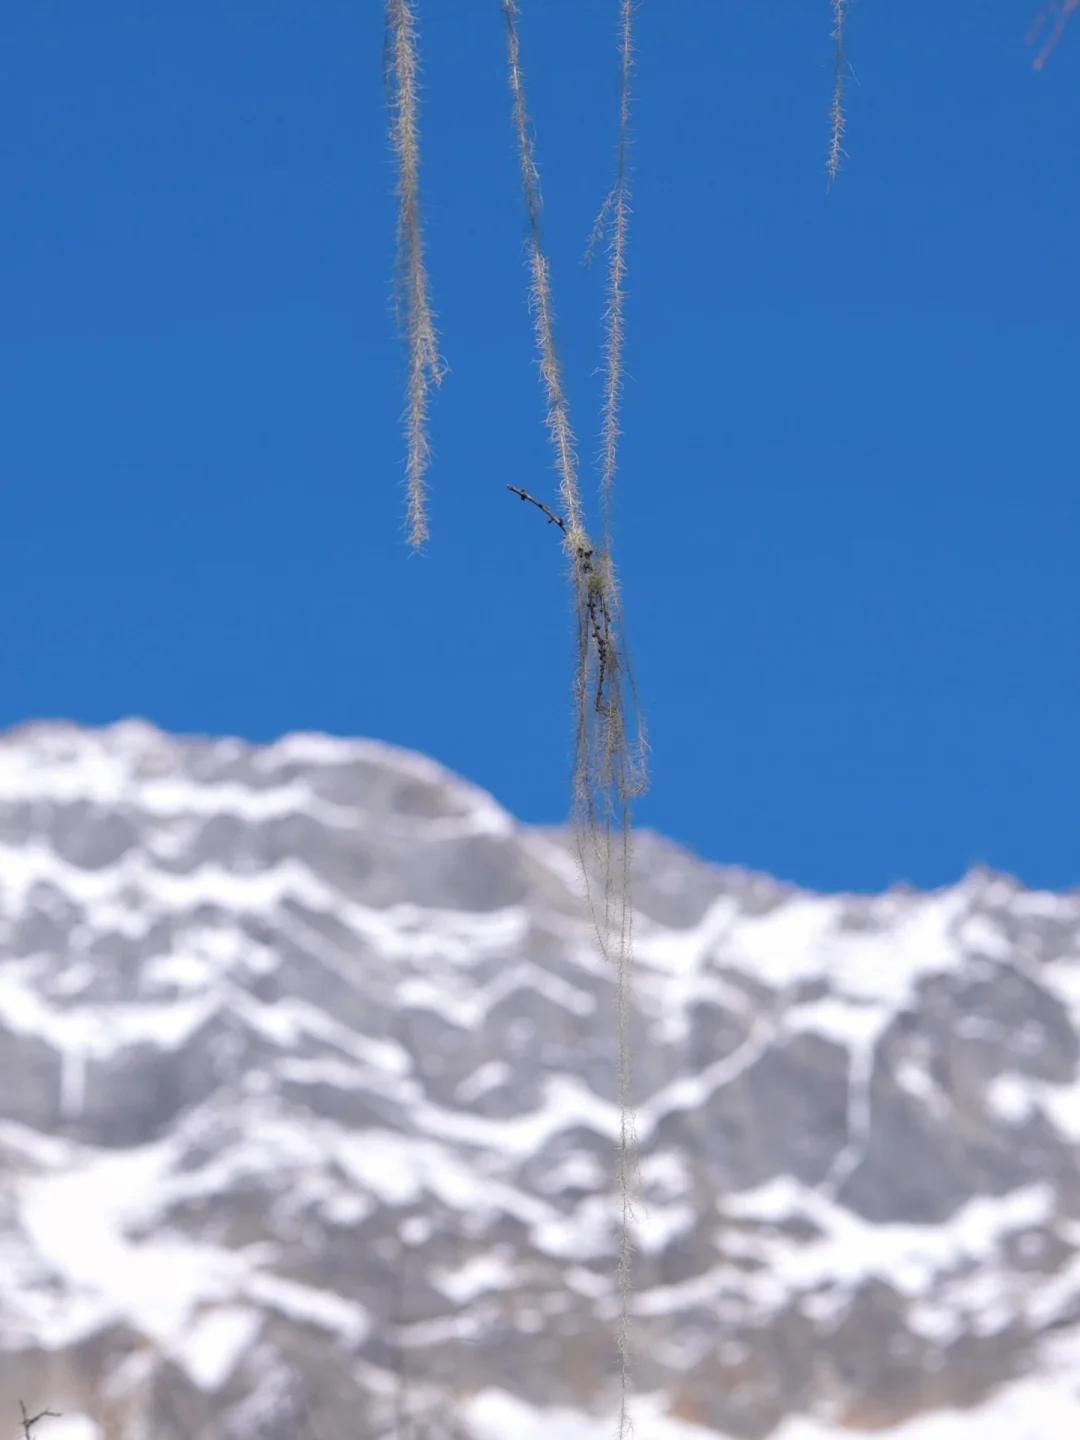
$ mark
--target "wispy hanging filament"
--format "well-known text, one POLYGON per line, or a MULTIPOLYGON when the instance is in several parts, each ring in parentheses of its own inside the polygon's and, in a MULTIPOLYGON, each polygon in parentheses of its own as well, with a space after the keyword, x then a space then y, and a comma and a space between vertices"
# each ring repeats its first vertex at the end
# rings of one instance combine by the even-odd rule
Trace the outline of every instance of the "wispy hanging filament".
POLYGON ((844 94, 844 34, 847 5, 847 0, 832 0, 833 20, 832 36, 835 46, 835 63, 833 95, 831 109, 831 136, 827 172, 831 183, 837 176, 844 153, 842 143, 846 127, 846 118, 843 106, 844 94))
MULTIPOLYGON (((620 1437, 629 1433, 631 1227, 637 1151, 632 1106, 631 1064, 632 906, 630 894, 631 801, 645 789, 645 738, 623 635, 620 599, 611 552, 611 496, 617 465, 623 366, 626 253, 629 210, 629 127, 632 0, 619 0, 621 76, 620 126, 616 178, 594 230, 594 242, 610 229, 601 446, 602 543, 596 547, 585 530, 575 442, 555 339, 549 263, 540 243, 541 191, 524 89, 515 0, 502 0, 507 32, 510 85, 523 191, 528 217, 529 293, 547 409, 547 425, 558 471, 562 516, 533 500, 562 531, 574 592, 577 629, 572 826, 600 951, 612 962, 616 976, 620 1114, 619 1179, 621 1214, 619 1251, 620 1323, 620 1437), (603 897, 598 907, 595 889, 597 878, 603 897)), ((511 485, 524 501, 534 497, 511 485)))
POLYGON ((1070 14, 1074 12, 1080 4, 1080 0, 1056 0, 1039 14, 1029 37, 1029 43, 1034 43, 1045 22, 1050 15, 1056 16, 1055 22, 1047 39, 1033 62, 1033 69, 1041 70, 1064 32, 1070 14))
POLYGON ((431 388, 440 384, 446 370, 439 356, 424 255, 419 196, 419 68, 413 0, 388 0, 386 15, 388 59, 387 76, 391 122, 391 140, 398 168, 398 221, 395 295, 398 318, 406 343, 408 359, 407 401, 404 420, 406 444, 406 480, 408 504, 408 543, 418 549, 428 535, 425 475, 432 459, 427 431, 431 388))

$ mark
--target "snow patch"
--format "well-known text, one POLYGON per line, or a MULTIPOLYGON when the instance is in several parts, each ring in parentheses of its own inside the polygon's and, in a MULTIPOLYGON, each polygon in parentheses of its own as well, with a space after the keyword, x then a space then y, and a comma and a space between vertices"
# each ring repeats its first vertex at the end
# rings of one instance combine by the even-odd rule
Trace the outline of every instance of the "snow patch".
POLYGON ((219 1306, 198 1315, 173 1351, 173 1356, 184 1369, 197 1387, 209 1393, 219 1390, 228 1380, 243 1354, 255 1342, 262 1325, 262 1317, 256 1309, 239 1306, 219 1306))

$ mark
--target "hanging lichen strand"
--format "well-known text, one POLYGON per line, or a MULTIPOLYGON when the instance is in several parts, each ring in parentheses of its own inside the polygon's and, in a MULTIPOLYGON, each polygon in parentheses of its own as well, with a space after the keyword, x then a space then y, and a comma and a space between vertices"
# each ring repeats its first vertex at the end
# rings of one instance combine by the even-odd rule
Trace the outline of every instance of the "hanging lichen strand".
POLYGON ((835 63, 833 95, 831 109, 831 131, 829 155, 827 169, 830 184, 836 179, 844 153, 842 143, 846 127, 846 119, 843 106, 844 90, 844 31, 846 16, 847 0, 832 0, 833 22, 832 36, 835 46, 835 63))
POLYGON ((606 230, 610 230, 609 263, 607 292, 602 439, 602 468, 601 483, 604 525, 604 549, 610 551, 612 498, 621 432, 619 419, 623 380, 624 322, 627 233, 629 216, 629 135, 630 81, 633 62, 632 41, 632 0, 621 0, 619 19, 620 95, 619 129, 615 180, 594 227, 589 247, 589 259, 606 230))
POLYGON ((1041 70, 1064 32, 1070 14, 1074 12, 1080 4, 1080 0, 1056 0, 1039 13, 1029 38, 1029 43, 1035 43, 1049 17, 1054 16, 1054 22, 1045 41, 1033 62, 1033 68, 1041 70))
POLYGON ((588 901, 600 949, 616 971, 620 1132, 618 1181, 621 1200, 619 1267, 620 1438, 629 1431, 630 1351, 629 1347, 633 1201, 636 1167, 630 1030, 632 985, 631 804, 646 786, 645 739, 623 634, 621 607, 611 548, 611 497, 617 461, 622 380, 628 194, 629 86, 631 67, 631 0, 620 0, 621 95, 619 152, 615 184, 598 221, 597 234, 610 230, 601 453, 601 486, 604 511, 602 545, 596 547, 585 529, 576 448, 555 340, 549 264, 540 240, 541 191, 524 91, 515 0, 502 0, 506 24, 513 114, 528 221, 529 294, 547 409, 547 424, 559 477, 561 515, 517 486, 510 489, 539 508, 562 532, 573 587, 577 626, 572 824, 588 901), (597 905, 597 879, 603 896, 597 905))
POLYGON ((620 1361, 619 1437, 629 1429, 630 1339, 633 1197, 637 1190, 638 1147, 634 1124, 631 1024, 632 974, 631 801, 646 788, 645 736, 623 633, 619 592, 612 561, 612 503, 621 434, 627 232, 629 219, 629 130, 633 0, 619 0, 620 96, 616 178, 593 232, 598 237, 610 223, 604 347, 604 378, 601 445, 602 553, 604 567, 592 612, 585 608, 600 671, 610 663, 615 668, 610 684, 617 700, 603 712, 605 676, 598 674, 592 703, 590 667, 582 631, 580 600, 577 683, 586 683, 576 711, 580 735, 575 754, 586 759, 576 767, 579 856, 587 882, 591 858, 601 871, 605 911, 597 930, 601 946, 617 966, 618 1090, 620 1116, 619 1183, 621 1209, 619 1247, 620 1320, 618 1341, 620 1361), (591 840, 593 857, 581 846, 591 840), (616 641, 608 657, 608 635, 616 641), (634 730, 627 729, 628 708, 634 730))
POLYGON ((416 37, 416 16, 411 0, 388 0, 386 15, 387 45, 387 81, 392 145, 397 165, 398 222, 395 301, 398 323, 406 343, 408 366, 407 400, 404 418, 406 445, 407 543, 417 550, 428 536, 425 476, 431 456, 427 430, 431 388, 440 384, 446 370, 439 356, 424 255, 419 196, 419 139, 418 116, 419 68, 416 37))

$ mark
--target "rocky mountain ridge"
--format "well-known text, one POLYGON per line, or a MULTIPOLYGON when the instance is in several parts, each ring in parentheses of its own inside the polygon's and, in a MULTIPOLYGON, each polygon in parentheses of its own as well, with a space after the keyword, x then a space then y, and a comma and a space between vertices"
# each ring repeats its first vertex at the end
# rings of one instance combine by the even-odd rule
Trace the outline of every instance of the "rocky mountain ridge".
MULTIPOLYGON (((426 758, 374 742, 295 734, 269 746, 168 736, 139 721, 98 731, 41 723, 0 736, 0 1406, 17 1418, 19 1398, 65 1412, 44 1440, 403 1436, 579 1440, 610 1433, 616 1375, 617 1139, 614 978, 594 946, 567 837, 518 824, 492 798, 426 758)), ((1051 1440, 1080 1422, 1080 894, 1046 895, 984 870, 941 892, 827 897, 701 860, 654 834, 635 844, 635 1082, 642 1190, 635 1227, 634 1364, 638 1440, 817 1440, 851 1428, 893 1429, 898 1440, 957 1434, 1051 1440)))

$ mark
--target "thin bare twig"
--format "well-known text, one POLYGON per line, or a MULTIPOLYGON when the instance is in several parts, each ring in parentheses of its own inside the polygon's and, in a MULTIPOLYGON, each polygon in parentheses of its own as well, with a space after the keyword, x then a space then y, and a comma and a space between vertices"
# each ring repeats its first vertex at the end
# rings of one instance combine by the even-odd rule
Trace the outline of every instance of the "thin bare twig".
POLYGON ((28 1414, 24 1402, 19 1401, 21 1414, 24 1440, 33 1440, 32 1432, 35 1425, 45 1418, 61 1418, 60 1413, 45 1409, 32 1416, 28 1414))
POLYGON ((564 519, 543 503, 521 488, 508 484, 506 488, 519 496, 524 501, 531 503, 542 511, 548 518, 548 524, 554 523, 560 528, 564 535, 566 534, 566 523, 564 519))

